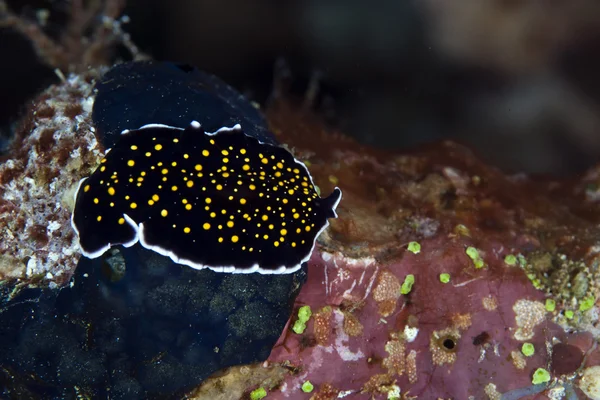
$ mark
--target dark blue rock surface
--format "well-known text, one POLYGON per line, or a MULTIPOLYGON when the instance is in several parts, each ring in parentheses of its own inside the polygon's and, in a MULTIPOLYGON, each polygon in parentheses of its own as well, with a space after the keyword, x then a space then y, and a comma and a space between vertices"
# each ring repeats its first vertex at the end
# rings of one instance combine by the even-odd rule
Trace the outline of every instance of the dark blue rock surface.
POLYGON ((74 399, 84 395, 92 398, 131 399, 175 399, 216 371, 229 366, 265 360, 284 328, 292 309, 294 300, 306 278, 306 267, 293 274, 277 275, 243 274, 225 274, 204 270, 200 271, 172 263, 169 259, 137 246, 113 252, 108 257, 91 260, 82 257, 70 285, 58 290, 29 289, 21 292, 15 299, 6 300, 11 287, 3 286, 3 299, 0 313, 0 397, 12 399, 74 399))
POLYGON ((186 127, 194 120, 199 121, 206 132, 214 132, 223 127, 232 127, 239 123, 247 135, 254 137, 264 143, 277 144, 273 136, 268 130, 266 122, 259 110, 237 91, 219 79, 190 66, 166 62, 145 61, 120 64, 110 69, 95 86, 97 93, 94 104, 92 116, 99 138, 107 148, 112 147, 124 129, 136 129, 147 124, 160 124, 182 128, 186 127))

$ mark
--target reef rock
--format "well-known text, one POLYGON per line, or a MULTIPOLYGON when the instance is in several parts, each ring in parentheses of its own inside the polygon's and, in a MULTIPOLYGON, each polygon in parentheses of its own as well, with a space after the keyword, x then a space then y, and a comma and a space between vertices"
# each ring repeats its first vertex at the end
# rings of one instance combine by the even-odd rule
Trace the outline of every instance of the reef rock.
POLYGON ((339 185, 345 195, 337 210, 339 216, 321 236, 307 267, 293 274, 276 276, 221 274, 187 268, 140 247, 112 251, 102 259, 80 261, 76 269, 68 202, 61 203, 61 196, 96 165, 104 149, 91 130, 90 83, 95 77, 73 77, 38 97, 18 136, 21 151, 1 165, 0 176, 3 187, 0 216, 10 231, 3 229, 2 304, 0 311, 0 382, 4 396, 37 398, 41 393, 63 398, 107 395, 113 398, 175 398, 222 399, 440 399, 598 399, 600 353, 597 349, 599 251, 598 167, 577 181, 547 181, 520 175, 507 176, 455 143, 443 142, 406 153, 381 151, 363 146, 326 127, 310 112, 278 97, 266 110, 273 136, 310 167, 315 184, 326 194, 339 185), (66 110, 66 101, 53 108, 50 99, 68 99, 69 92, 82 108, 66 110), (67 135, 85 128, 84 142, 76 142, 67 135), (43 133, 41 119, 63 124, 43 133), (35 169, 37 157, 44 160, 49 169, 35 169))
POLYGON ((234 368, 228 375, 207 380, 196 392, 197 398, 235 398, 246 395, 257 399, 263 388, 269 399, 517 399, 598 399, 600 353, 597 349, 599 233, 596 223, 599 214, 593 184, 597 175, 592 171, 580 181, 542 181, 522 175, 508 176, 488 165, 462 146, 447 141, 405 154, 381 151, 362 146, 323 126, 316 118, 282 100, 270 107, 268 115, 279 140, 289 144, 300 158, 310 163, 316 182, 324 192, 339 184, 344 192, 338 218, 321 238, 320 249, 309 262, 308 279, 297 299, 293 318, 269 357, 269 365, 255 365, 243 374, 234 368), (220 397, 214 388, 227 381, 235 395, 220 397))

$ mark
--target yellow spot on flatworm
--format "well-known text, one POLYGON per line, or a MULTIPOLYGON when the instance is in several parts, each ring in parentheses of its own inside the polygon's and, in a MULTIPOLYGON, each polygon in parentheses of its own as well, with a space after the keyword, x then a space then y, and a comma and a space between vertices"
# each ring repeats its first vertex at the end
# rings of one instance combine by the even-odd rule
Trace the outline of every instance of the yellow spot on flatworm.
POLYGON ((234 222, 232 221, 228 221, 227 224, 228 227, 231 228, 234 226, 234 222))
POLYGON ((164 217, 166 217, 168 215, 168 211, 165 209, 164 208, 161 212, 161 216, 164 217))
POLYGON ((119 225, 123 225, 125 223, 125 219, 123 218, 119 218, 118 223, 119 225))
POLYGON ((90 189, 90 185, 85 185, 84 188, 84 192, 88 192, 90 189))
POLYGON ((246 150, 244 149, 240 149, 240 153, 242 154, 246 154, 246 150))
POLYGON ((156 144, 154 148, 156 149, 154 150, 160 151, 162 149, 162 145, 160 144, 156 144))
POLYGON ((145 155, 146 157, 150 157, 151 156, 151 152, 146 152, 145 155))
POLYGON ((193 187, 194 183, 193 181, 189 180, 188 182, 187 180, 186 186, 189 188, 193 187))
POLYGON ((158 201, 159 200, 159 196, 156 194, 155 193, 152 197, 152 198, 154 201, 158 201))
POLYGON ((98 216, 97 219, 98 223, 99 222, 102 220, 102 216, 98 216))
POLYGON ((242 168, 245 172, 246 171, 250 170, 250 166, 248 164, 244 164, 242 168))
POLYGON ((267 221, 268 220, 268 216, 267 215, 263 215, 262 218, 263 221, 267 221))
POLYGON ((279 242, 277 241, 275 241, 274 244, 275 247, 278 247, 279 246, 279 242))
POLYGON ((227 150, 223 150, 221 151, 222 155, 227 156, 229 154, 227 150))
POLYGON ((219 237, 218 240, 219 243, 222 243, 224 239, 221 237, 219 237))
POLYGON ((184 229, 184 233, 190 233, 191 229, 189 227, 185 227, 184 229))
POLYGON ((190 204, 188 204, 185 206, 186 210, 191 210, 192 209, 192 205, 190 204))
POLYGON ((208 223, 204 223, 203 225, 203 229, 208 230, 210 229, 211 225, 208 223))
POLYGON ((284 236, 287 234, 287 230, 285 229, 281 229, 280 232, 281 235, 284 236))
POLYGON ((246 199, 245 198, 241 198, 240 200, 240 204, 246 204, 246 199))
POLYGON ((151 198, 149 201, 148 199, 148 203, 150 206, 154 205, 154 202, 151 198))
POLYGON ((115 189, 113 187, 109 187, 108 192, 110 196, 111 194, 111 196, 115 194, 115 189))
POLYGON ((201 171, 202 169, 202 165, 198 164, 195 165, 195 170, 197 171, 201 171))
POLYGON ((234 243, 237 243, 239 239, 240 238, 236 235, 235 235, 231 237, 231 241, 234 243))
POLYGON ((137 204, 134 202, 133 202, 130 204, 130 208, 135 209, 137 208, 137 204))
POLYGON ((134 160, 128 160, 127 164, 129 167, 133 167, 135 164, 134 160))
POLYGON ((293 216, 293 218, 298 219, 300 217, 299 213, 294 213, 293 216))
POLYGON ((217 190, 222 190, 223 188, 224 187, 220 184, 219 183, 216 187, 217 190))
POLYGON ((99 199, 98 198, 94 198, 94 200, 93 200, 95 204, 98 204, 99 203, 99 199))
POLYGON ((209 204, 212 202, 211 198, 206 198, 205 201, 208 205, 209 204))
POLYGON ((203 150, 202 153, 202 155, 208 157, 210 153, 209 152, 208 150, 203 150))
POLYGON ((178 187, 174 185, 174 186, 171 187, 172 192, 173 191, 177 191, 178 189, 178 187))

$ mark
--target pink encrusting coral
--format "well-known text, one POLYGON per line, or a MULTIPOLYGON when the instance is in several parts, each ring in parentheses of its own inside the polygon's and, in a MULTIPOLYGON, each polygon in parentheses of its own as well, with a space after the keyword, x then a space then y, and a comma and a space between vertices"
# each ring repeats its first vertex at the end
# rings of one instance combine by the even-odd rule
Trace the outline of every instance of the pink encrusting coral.
MULTIPOLYGON (((547 194, 558 186, 507 177, 479 161, 468 150, 448 142, 408 155, 392 155, 363 149, 332 134, 326 135, 305 119, 285 132, 300 158, 309 159, 317 182, 325 192, 335 183, 341 186, 345 196, 338 210, 340 217, 321 238, 320 247, 309 262, 309 279, 298 296, 296 309, 304 319, 310 309, 308 322, 294 325, 299 318, 296 312, 269 359, 270 368, 285 366, 290 372, 267 385, 269 399, 333 399, 337 398, 376 399, 597 399, 600 352, 596 349, 598 312, 595 301, 598 296, 597 228, 576 216, 576 206, 570 209, 547 194), (320 145, 303 143, 302 129, 313 129, 320 145)), ((292 124, 291 113, 281 104, 275 108, 292 124)))
MULTIPOLYGON (((354 398, 386 398, 397 390, 405 396, 427 399, 446 398, 485 399, 494 387, 498 394, 532 386, 532 374, 538 368, 557 371, 552 379, 575 373, 581 363, 564 367, 553 365, 549 350, 562 343, 577 349, 582 356, 591 346, 590 340, 574 345, 565 344, 575 339, 551 320, 554 314, 546 311, 543 293, 535 289, 519 269, 507 270, 501 246, 496 243, 484 248, 487 268, 476 269, 464 251, 471 243, 468 238, 457 237, 449 240, 445 235, 422 241, 420 254, 404 253, 398 261, 383 265, 372 260, 357 261, 345 259, 339 254, 326 253, 313 257, 308 281, 296 303, 312 307, 313 315, 303 334, 287 333, 269 360, 273 362, 288 362, 300 371, 285 380, 280 389, 272 393, 273 398, 307 398, 301 389, 303 383, 310 380, 317 393, 321 386, 327 384, 354 398), (408 295, 400 295, 398 282, 402 282, 407 274, 415 275, 415 284, 408 295), (522 354, 523 343, 531 343, 536 351, 529 357, 522 354), (444 284, 438 279, 441 273, 450 273, 450 282, 444 284), (361 328, 348 330, 349 320, 352 326, 361 328), (388 302, 395 296, 392 307, 388 302)), ((555 363, 572 364, 561 358, 555 363)))

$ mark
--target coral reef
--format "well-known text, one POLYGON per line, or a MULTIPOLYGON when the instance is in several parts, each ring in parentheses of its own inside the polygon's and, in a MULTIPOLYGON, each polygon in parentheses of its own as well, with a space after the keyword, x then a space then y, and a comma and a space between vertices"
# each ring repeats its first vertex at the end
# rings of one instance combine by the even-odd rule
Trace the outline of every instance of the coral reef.
MULTIPOLYGON (((600 256, 598 191, 600 174, 597 166, 577 181, 537 180, 523 175, 507 176, 455 143, 444 142, 405 153, 385 152, 361 145, 326 127, 307 110, 283 98, 275 98, 266 111, 275 137, 310 167, 316 185, 326 194, 339 184, 346 194, 337 219, 322 235, 308 265, 293 274, 275 276, 222 274, 193 270, 138 246, 111 250, 96 260, 79 257, 69 221, 74 186, 81 176, 90 174, 128 118, 120 105, 109 111, 110 102, 93 97, 92 82, 106 70, 102 68, 69 76, 37 97, 23 118, 10 154, 0 165, 0 222, 2 226, 0 285, 0 394, 10 398, 117 398, 314 399, 466 399, 470 400, 563 399, 599 399, 600 373, 598 285, 600 256)), ((254 107, 215 81, 212 86, 235 109, 250 113, 254 107)), ((172 116, 176 108, 149 103, 135 119, 163 112, 172 116)), ((74 50, 78 56, 66 61, 40 54, 69 69, 86 57, 74 50)), ((181 93, 169 86, 167 104, 176 104, 181 93)), ((262 118, 251 118, 259 131, 265 130, 262 118)), ((557 47, 551 44, 541 58, 557 47)))

